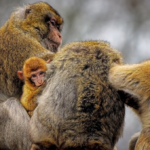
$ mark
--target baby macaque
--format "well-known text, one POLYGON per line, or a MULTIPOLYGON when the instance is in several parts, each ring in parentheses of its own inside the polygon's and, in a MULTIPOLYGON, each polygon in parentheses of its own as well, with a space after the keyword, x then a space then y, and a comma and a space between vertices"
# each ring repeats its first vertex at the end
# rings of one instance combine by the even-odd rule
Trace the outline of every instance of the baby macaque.
POLYGON ((51 61, 49 60, 46 62, 46 61, 40 58, 36 57, 32 57, 28 59, 24 62, 23 71, 18 71, 18 77, 22 80, 24 81, 23 92, 22 96, 21 97, 21 102, 24 107, 27 111, 30 117, 32 116, 33 112, 37 105, 36 99, 38 94, 40 93, 42 88, 45 86, 46 82, 45 77, 45 73, 47 69, 46 63, 49 62, 51 61))

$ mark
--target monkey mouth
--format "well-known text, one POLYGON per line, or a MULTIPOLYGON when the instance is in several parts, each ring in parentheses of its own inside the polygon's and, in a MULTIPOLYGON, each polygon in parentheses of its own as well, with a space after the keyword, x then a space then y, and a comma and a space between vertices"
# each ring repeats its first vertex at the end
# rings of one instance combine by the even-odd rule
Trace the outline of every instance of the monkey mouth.
POLYGON ((60 44, 57 42, 50 40, 50 44, 51 42, 53 46, 54 45, 57 47, 59 47, 60 44))
POLYGON ((45 38, 45 40, 44 38, 41 44, 47 49, 53 52, 57 52, 58 48, 60 44, 60 43, 57 42, 50 39, 45 38))
POLYGON ((41 84, 35 86, 38 87, 45 86, 46 85, 46 81, 45 81, 41 84))

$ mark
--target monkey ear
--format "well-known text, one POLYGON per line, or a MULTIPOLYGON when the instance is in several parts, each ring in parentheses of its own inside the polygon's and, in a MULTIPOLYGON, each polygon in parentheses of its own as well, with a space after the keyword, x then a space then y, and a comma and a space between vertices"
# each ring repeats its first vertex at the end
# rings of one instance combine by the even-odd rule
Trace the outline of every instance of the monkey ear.
POLYGON ((26 9, 25 12, 25 19, 29 13, 30 13, 31 9, 26 9))
POLYGON ((22 71, 19 71, 17 72, 19 79, 24 80, 23 73, 22 71))

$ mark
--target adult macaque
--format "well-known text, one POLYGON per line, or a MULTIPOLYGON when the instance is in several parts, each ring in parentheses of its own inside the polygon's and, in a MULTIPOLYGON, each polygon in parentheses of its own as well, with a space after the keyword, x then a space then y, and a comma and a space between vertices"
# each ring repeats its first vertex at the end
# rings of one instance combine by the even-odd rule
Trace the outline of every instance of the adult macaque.
POLYGON ((38 105, 34 111, 30 124, 31 126, 30 132, 33 144, 31 149, 33 150, 47 148, 55 150, 112 150, 122 133, 123 127, 125 107, 116 89, 112 87, 108 80, 108 74, 110 69, 113 65, 115 63, 121 64, 121 57, 119 52, 110 47, 108 43, 101 41, 88 41, 84 42, 76 42, 66 45, 61 51, 57 53, 52 62, 48 66, 48 70, 46 74, 48 79, 46 86, 41 94, 38 98, 38 105))
POLYGON ((63 20, 56 10, 46 3, 42 2, 28 5, 18 9, 12 13, 9 19, 5 24, 0 30, 0 83, 1 81, 0 88, 0 148, 2 150, 29 150, 31 146, 31 143, 28 131, 29 129, 29 123, 30 117, 17 99, 13 98, 6 100, 8 97, 13 96, 20 98, 22 94, 22 83, 19 79, 17 75, 17 71, 22 69, 25 60, 33 56, 36 56, 48 60, 48 59, 52 60, 54 55, 52 54, 58 51, 62 41, 61 31, 63 20))
POLYGON ((149 104, 150 96, 150 82, 149 78, 150 74, 150 59, 139 64, 127 65, 117 65, 119 64, 113 65, 115 66, 110 69, 109 78, 109 80, 114 87, 119 90, 121 90, 125 92, 130 94, 135 99, 130 99, 127 101, 125 101, 126 104, 132 107, 134 111, 139 117, 142 123, 142 127, 143 129, 141 133, 142 134, 138 133, 133 136, 130 142, 129 147, 130 150, 149 150, 150 148, 150 108, 149 104))
POLYGON ((28 59, 24 62, 23 71, 18 71, 18 75, 20 79, 24 81, 23 92, 22 96, 21 97, 21 103, 27 111, 30 116, 32 116, 33 112, 37 105, 36 99, 38 95, 42 90, 46 83, 45 73, 46 73, 47 68, 46 63, 48 63, 44 60, 40 58, 36 57, 32 57, 28 59))
POLYGON ((35 3, 30 5, 26 5, 22 8, 18 8, 15 12, 12 13, 9 19, 5 24, 0 30, 0 87, 0 100, 4 100, 11 96, 20 97, 22 93, 21 89, 22 83, 17 76, 17 71, 22 69, 25 60, 30 57, 35 56, 40 57, 46 60, 50 59, 52 60, 53 55, 50 54, 57 52, 62 42, 62 36, 60 32, 62 28, 63 20, 56 10, 46 3, 42 2, 38 2, 40 3, 35 3))

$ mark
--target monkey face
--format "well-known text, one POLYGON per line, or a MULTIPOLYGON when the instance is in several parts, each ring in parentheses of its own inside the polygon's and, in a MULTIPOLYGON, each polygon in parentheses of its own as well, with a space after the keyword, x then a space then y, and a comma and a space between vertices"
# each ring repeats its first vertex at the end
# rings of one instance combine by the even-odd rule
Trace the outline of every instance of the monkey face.
POLYGON ((60 32, 61 31, 61 27, 57 22, 56 18, 54 17, 51 18, 50 17, 48 21, 47 21, 49 28, 49 32, 46 37, 47 38, 44 38, 42 42, 44 47, 45 47, 50 50, 54 52, 57 52, 59 47, 60 47, 60 46, 62 42, 62 36, 60 32))
POLYGON ((45 82, 45 71, 41 69, 39 69, 37 70, 32 72, 31 75, 30 80, 31 78, 31 80, 35 85, 36 86, 38 87, 44 84, 45 82))
POLYGON ((62 42, 62 37, 61 33, 63 22, 63 20, 59 14, 49 5, 45 3, 41 2, 40 3, 36 3, 27 7, 25 11, 25 18, 22 22, 22 29, 26 31, 39 41, 46 49, 48 49, 53 52, 57 52, 58 49, 62 42))

